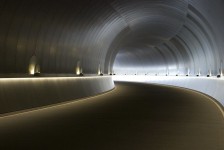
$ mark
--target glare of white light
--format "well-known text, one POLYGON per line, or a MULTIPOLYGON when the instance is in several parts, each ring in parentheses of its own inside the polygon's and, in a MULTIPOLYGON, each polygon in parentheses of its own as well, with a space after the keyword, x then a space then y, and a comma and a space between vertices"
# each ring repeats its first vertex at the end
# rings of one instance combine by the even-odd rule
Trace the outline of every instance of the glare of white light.
POLYGON ((38 63, 37 58, 34 54, 30 59, 29 66, 28 65, 28 70, 29 74, 34 75, 35 73, 36 66, 38 63))
POLYGON ((98 75, 102 74, 101 73, 101 68, 99 63, 98 70, 98 75))
POLYGON ((34 75, 35 71, 35 64, 30 64, 29 67, 29 74, 34 75))
POLYGON ((25 77, 21 78, 0 78, 0 82, 6 82, 11 83, 9 82, 25 81, 31 80, 34 81, 43 81, 43 82, 47 81, 56 80, 78 80, 82 79, 89 80, 100 78, 98 79, 106 78, 110 78, 110 76, 101 76, 103 77, 95 76, 87 76, 83 77, 37 77, 29 78, 25 77))
POLYGON ((80 61, 77 62, 76 70, 76 74, 79 75, 80 75, 81 72, 80 67, 80 61))
POLYGON ((80 68, 78 66, 76 69, 76 74, 79 75, 80 73, 80 68))

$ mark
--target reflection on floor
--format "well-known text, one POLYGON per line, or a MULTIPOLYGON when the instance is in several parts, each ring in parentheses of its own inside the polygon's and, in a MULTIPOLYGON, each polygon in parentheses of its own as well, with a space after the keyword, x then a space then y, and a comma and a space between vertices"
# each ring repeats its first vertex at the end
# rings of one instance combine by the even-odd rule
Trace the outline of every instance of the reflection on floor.
POLYGON ((0 118, 0 149, 55 149, 94 150, 224 150, 224 119, 220 111, 210 98, 198 93, 192 91, 177 88, 136 83, 125 83, 117 82, 115 90, 101 95, 65 104, 47 108, 0 118))

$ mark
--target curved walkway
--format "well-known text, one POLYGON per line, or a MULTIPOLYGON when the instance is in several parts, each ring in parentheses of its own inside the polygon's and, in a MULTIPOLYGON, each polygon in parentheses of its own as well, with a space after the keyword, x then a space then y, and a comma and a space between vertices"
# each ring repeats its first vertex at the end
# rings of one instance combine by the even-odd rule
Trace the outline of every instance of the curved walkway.
POLYGON ((116 89, 110 92, 97 96, 46 108, 0 118, 0 149, 58 149, 93 150, 224 150, 224 119, 222 113, 210 98, 202 94, 189 90, 172 87, 135 83, 121 83, 116 83, 116 89))

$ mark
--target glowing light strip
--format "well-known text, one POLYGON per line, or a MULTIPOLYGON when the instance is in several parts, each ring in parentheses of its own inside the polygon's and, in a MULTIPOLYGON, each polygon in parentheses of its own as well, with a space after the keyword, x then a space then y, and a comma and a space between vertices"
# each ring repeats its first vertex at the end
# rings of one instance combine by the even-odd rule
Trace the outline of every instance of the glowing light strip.
POLYGON ((21 77, 15 78, 0 78, 0 81, 14 81, 19 80, 17 81, 26 80, 63 80, 67 79, 71 80, 76 79, 76 80, 80 79, 84 80, 82 79, 91 79, 100 78, 98 79, 103 78, 109 78, 112 76, 90 76, 82 77, 76 76, 78 77, 29 77, 25 78, 27 77, 19 78, 21 77))
POLYGON ((208 77, 210 78, 203 76, 198 77, 192 76, 187 76, 189 77, 181 76, 156 76, 140 75, 115 75, 117 76, 113 76, 113 80, 116 81, 120 81, 137 82, 141 82, 158 81, 165 81, 177 79, 179 80, 184 79, 200 79, 217 80, 224 80, 224 78, 220 77, 222 78, 217 78, 216 76, 208 77))

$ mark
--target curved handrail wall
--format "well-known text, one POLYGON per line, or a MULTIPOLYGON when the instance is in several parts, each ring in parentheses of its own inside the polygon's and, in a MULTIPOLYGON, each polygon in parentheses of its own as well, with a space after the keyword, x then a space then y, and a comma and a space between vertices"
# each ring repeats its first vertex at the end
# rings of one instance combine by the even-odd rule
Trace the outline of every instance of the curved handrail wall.
POLYGON ((224 106, 224 80, 223 78, 219 79, 214 77, 209 78, 205 77, 191 77, 177 76, 179 77, 173 76, 135 76, 130 75, 126 76, 115 76, 113 77, 114 81, 120 81, 139 82, 152 83, 168 85, 176 86, 186 88, 195 90, 206 94, 216 99, 217 100, 224 106))
POLYGON ((112 81, 112 77, 106 76, 102 77, 61 77, 27 78, 0 78, 0 114, 1 114, 28 109, 50 105, 63 102, 91 96, 108 91, 114 88, 114 82, 112 81))

